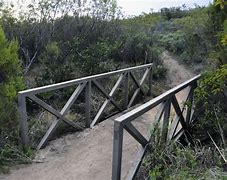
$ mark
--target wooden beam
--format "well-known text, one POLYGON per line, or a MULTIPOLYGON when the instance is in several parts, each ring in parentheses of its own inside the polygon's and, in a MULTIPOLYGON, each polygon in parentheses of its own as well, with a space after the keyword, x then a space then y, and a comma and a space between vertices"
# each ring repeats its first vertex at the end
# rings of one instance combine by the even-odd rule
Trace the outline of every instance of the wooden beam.
POLYGON ((78 129, 82 130, 83 128, 76 124, 70 121, 66 118, 59 112, 49 105, 40 99, 38 98, 34 95, 30 95, 29 98, 46 110, 57 117, 59 119, 54 120, 54 121, 42 139, 37 148, 39 149, 45 146, 49 140, 59 124, 61 120, 62 120, 69 125, 77 129, 78 129))
MULTIPOLYGON (((96 115, 93 121, 92 120, 91 127, 92 127, 96 124, 103 113, 108 104, 109 104, 110 100, 111 99, 106 99, 96 115)), ((111 91, 109 95, 111 98, 113 97, 116 91, 120 85, 124 77, 122 74, 118 79, 111 91)))
POLYGON ((112 180, 121 180, 121 173, 122 159, 122 155, 123 137, 123 126, 118 122, 114 122, 114 127, 113 144, 113 149, 112 166, 112 180))
POLYGON ((124 87, 123 85, 124 91, 123 89, 124 93, 124 106, 123 104, 124 109, 127 109, 129 98, 129 73, 127 73, 129 72, 125 73, 124 78, 124 87))
POLYGON ((105 90, 96 80, 91 81, 94 83, 94 84, 106 98, 109 99, 112 104, 121 112, 122 110, 113 99, 105 90))
POLYGON ((85 125, 87 128, 90 127, 91 120, 91 116, 90 118, 91 114, 91 89, 92 91, 91 86, 91 81, 88 81, 86 86, 85 95, 85 125))
POLYGON ((176 113, 179 118, 179 120, 184 130, 187 130, 187 125, 184 118, 180 107, 175 95, 172 97, 172 103, 176 113))
POLYGON ((79 84, 78 86, 71 96, 62 109, 61 112, 62 115, 65 115, 71 107, 78 97, 83 90, 86 85, 86 81, 85 83, 79 84))
POLYGON ((27 90, 21 91, 18 93, 24 94, 28 96, 28 95, 37 94, 45 92, 59 89, 75 85, 80 83, 87 82, 91 80, 98 80, 96 79, 111 77, 115 75, 124 73, 133 71, 142 69, 153 66, 153 63, 149 63, 151 64, 147 64, 139 66, 132 67, 124 69, 114 71, 100 74, 90 76, 78 79, 76 79, 59 83, 45 86, 31 89, 27 90))
POLYGON ((129 73, 137 87, 137 89, 139 89, 144 96, 145 94, 145 93, 141 88, 140 84, 132 73, 131 72, 129 73))
POLYGON ((18 106, 20 118, 20 129, 22 144, 25 147, 27 147, 29 144, 28 127, 27 113, 26 104, 26 96, 23 96, 25 95, 19 93, 18 96, 18 106))
POLYGON ((167 141, 167 137, 169 128, 169 121, 170 115, 171 103, 171 99, 170 99, 165 102, 164 113, 163 123, 162 130, 162 140, 161 138, 162 143, 165 143, 167 141))
POLYGON ((156 97, 144 104, 140 106, 129 112, 128 112, 114 120, 116 121, 123 122, 121 123, 126 123, 133 120, 137 117, 138 117, 146 112, 150 110, 164 101, 168 99, 172 96, 177 93, 183 89, 196 82, 200 77, 200 75, 198 75, 191 79, 169 90, 159 96, 156 97))
POLYGON ((128 108, 130 108, 133 104, 136 98, 140 91, 141 92, 143 93, 141 94, 145 95, 145 94, 142 90, 142 85, 144 82, 150 70, 151 69, 147 69, 144 74, 139 84, 138 83, 137 81, 135 78, 135 82, 137 82, 137 83, 136 83, 138 87, 134 93, 128 105, 128 108))
POLYGON ((124 127, 129 134, 133 136, 136 140, 137 141, 144 147, 148 144, 148 140, 133 126, 131 122, 127 123, 124 127))

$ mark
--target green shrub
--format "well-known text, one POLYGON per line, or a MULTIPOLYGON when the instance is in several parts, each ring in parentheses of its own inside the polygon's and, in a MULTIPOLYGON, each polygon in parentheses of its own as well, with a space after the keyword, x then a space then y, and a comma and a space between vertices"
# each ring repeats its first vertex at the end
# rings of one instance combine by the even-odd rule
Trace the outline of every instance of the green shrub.
POLYGON ((20 63, 18 57, 17 50, 18 52, 18 45, 17 41, 7 41, 4 34, 3 30, 0 27, 0 100, 1 98, 0 105, 0 138, 3 139, 14 139, 15 137, 15 131, 16 133, 18 123, 17 118, 17 106, 16 102, 17 92, 22 89, 23 89, 24 85, 23 84, 22 73, 20 63))
POLYGON ((196 111, 196 118, 197 122, 194 131, 196 133, 200 133, 209 131, 213 133, 220 133, 220 127, 221 127, 226 130, 227 125, 226 121, 227 109, 227 103, 226 105, 227 99, 227 65, 222 65, 219 69, 205 73, 202 77, 196 90, 195 89, 196 111))

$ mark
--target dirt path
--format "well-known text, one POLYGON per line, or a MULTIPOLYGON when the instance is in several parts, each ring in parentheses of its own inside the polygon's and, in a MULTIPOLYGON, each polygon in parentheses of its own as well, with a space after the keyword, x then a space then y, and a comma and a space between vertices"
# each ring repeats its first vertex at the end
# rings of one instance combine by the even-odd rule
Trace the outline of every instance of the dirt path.
MULTIPOLYGON (((35 163, 12 170, 10 174, 4 177, 0 177, 0 179, 11 180, 110 180, 111 178, 112 139, 113 127, 113 119, 117 117, 115 116, 99 124, 93 129, 86 129, 85 131, 65 136, 52 142, 44 149, 38 152, 36 159, 42 163, 35 163)), ((167 76, 171 86, 174 86, 194 76, 193 74, 166 52, 161 55, 165 65, 168 69, 167 76)), ((132 137, 125 132, 124 137, 122 176, 125 179, 133 159, 137 151, 140 146, 132 137)), ((136 120, 134 123, 137 128, 141 130, 145 136, 148 136, 151 124, 156 111, 155 109, 148 112, 136 120)), ((181 98, 180 94, 179 98, 181 98)))

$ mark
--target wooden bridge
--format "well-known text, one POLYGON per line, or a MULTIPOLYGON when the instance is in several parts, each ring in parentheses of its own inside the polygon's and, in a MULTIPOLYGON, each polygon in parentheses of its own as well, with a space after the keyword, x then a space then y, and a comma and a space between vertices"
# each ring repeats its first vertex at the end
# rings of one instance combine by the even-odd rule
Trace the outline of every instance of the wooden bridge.
MULTIPOLYGON (((29 146, 29 123, 27 109, 28 100, 37 104, 45 110, 57 117, 50 126, 46 133, 38 145, 37 149, 44 148, 61 122, 64 122, 78 130, 85 129, 81 125, 68 119, 66 115, 79 96, 83 96, 85 103, 85 127, 93 127, 103 119, 102 115, 109 104, 113 106, 115 111, 112 114, 123 112, 123 114, 113 120, 114 123, 107 132, 113 134, 113 151, 103 152, 110 159, 112 155, 112 180, 116 180, 125 179, 128 173, 127 179, 133 179, 141 163, 151 139, 149 133, 149 126, 159 122, 161 130, 162 140, 164 142, 174 139, 176 140, 184 134, 190 141, 190 136, 188 130, 193 122, 193 93, 200 75, 197 76, 187 81, 135 108, 131 108, 141 94, 143 96, 151 94, 152 72, 153 64, 139 66, 120 70, 73 80, 61 83, 46 86, 19 92, 19 106, 20 116, 21 138, 24 146, 29 146), (38 96, 40 94, 64 88, 75 87, 76 87, 72 94, 62 109, 58 110, 47 103, 38 96), (128 165, 126 169, 122 165, 122 154, 126 151, 122 148, 125 143, 129 148, 134 148, 139 146, 132 146, 127 135, 123 144, 124 129, 139 143, 141 147, 134 161, 128 165), (98 91, 106 98, 97 112, 92 113, 92 92, 98 91), (108 81, 108 79, 115 82, 109 93, 101 82, 108 81), (143 118, 143 123, 133 122, 146 115, 146 118, 143 118), (185 102, 190 102, 191 106, 187 106, 185 102), (113 98, 118 95, 118 100, 113 98), (136 88, 131 88, 132 85, 136 88), (122 93, 116 93, 120 91, 122 93), (129 171, 129 166, 131 167, 129 171)), ((92 179, 111 179, 111 173, 106 174, 100 170, 105 176, 98 175, 92 179)), ((99 144, 105 151, 105 139, 99 144)), ((102 154, 96 158, 105 160, 102 154)), ((91 179, 85 175, 83 179, 91 179)), ((106 141, 110 142, 111 138, 106 141)))

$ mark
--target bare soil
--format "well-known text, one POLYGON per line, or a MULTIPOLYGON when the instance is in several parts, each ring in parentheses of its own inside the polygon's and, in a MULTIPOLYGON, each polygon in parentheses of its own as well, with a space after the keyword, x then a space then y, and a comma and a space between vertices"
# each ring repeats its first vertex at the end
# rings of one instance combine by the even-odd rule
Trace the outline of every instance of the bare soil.
MULTIPOLYGON (((11 180, 111 180, 112 151, 113 131, 113 119, 122 114, 120 114, 99 124, 93 129, 87 129, 82 132, 67 135, 53 141, 44 149, 38 151, 36 156, 35 161, 40 163, 33 163, 29 165, 24 165, 13 169, 10 174, 3 176, 0 175, 0 179, 11 180)), ((172 56, 168 52, 164 52, 161 56, 164 64, 167 68, 167 81, 170 86, 173 87, 178 84, 193 77, 193 73, 180 63, 172 56)), ((140 145, 125 131, 124 136, 122 179, 126 179, 127 174, 140 145)), ((134 124, 144 135, 148 137, 157 109, 153 109, 137 119, 134 124)), ((177 99, 181 99, 181 95, 179 95, 177 99)))

